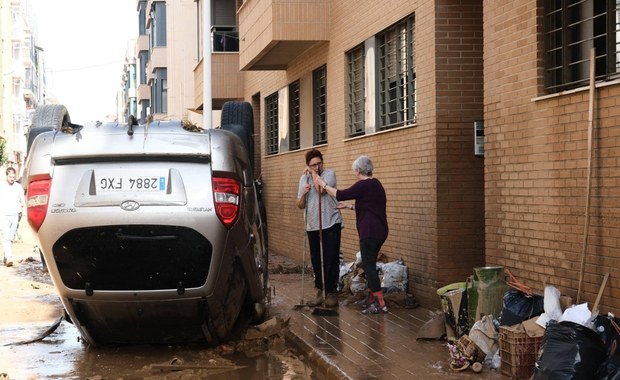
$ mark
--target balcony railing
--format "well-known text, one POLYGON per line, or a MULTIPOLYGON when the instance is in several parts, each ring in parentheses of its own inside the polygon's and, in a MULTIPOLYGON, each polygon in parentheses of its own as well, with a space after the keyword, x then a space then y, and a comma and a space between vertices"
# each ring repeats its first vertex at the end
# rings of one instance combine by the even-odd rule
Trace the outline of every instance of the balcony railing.
POLYGON ((213 52, 239 52, 239 34, 237 26, 219 25, 215 25, 211 27, 212 49, 213 52))

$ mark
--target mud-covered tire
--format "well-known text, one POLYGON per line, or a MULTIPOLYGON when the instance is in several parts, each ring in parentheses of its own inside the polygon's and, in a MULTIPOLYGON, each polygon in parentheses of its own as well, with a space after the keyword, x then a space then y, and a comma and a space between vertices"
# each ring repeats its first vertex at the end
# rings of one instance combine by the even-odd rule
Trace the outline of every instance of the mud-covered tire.
POLYGON ((35 139, 39 134, 50 131, 59 130, 63 127, 68 127, 71 122, 69 114, 65 106, 60 104, 47 104, 36 107, 31 120, 31 127, 28 136, 27 151, 29 151, 32 144, 35 139))
POLYGON ((221 129, 229 131, 238 136, 244 145, 248 154, 250 162, 254 167, 254 146, 252 137, 254 124, 253 123, 253 114, 252 107, 248 102, 236 101, 230 101, 223 104, 221 115, 221 129))

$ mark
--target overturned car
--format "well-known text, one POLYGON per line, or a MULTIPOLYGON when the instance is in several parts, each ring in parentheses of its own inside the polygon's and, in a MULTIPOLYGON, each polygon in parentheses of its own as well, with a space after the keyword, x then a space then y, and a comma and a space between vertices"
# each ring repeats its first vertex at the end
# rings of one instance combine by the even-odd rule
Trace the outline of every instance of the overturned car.
POLYGON ((212 345, 229 339, 249 325, 265 320, 268 297, 268 255, 265 219, 251 165, 251 105, 243 102, 231 102, 224 105, 222 129, 204 129, 179 121, 148 121, 140 123, 133 118, 126 124, 112 123, 72 124, 66 109, 63 105, 44 105, 35 110, 23 183, 27 190, 27 214, 53 282, 65 309, 67 318, 76 326, 85 341, 93 345, 116 343, 141 344, 205 342, 212 345))

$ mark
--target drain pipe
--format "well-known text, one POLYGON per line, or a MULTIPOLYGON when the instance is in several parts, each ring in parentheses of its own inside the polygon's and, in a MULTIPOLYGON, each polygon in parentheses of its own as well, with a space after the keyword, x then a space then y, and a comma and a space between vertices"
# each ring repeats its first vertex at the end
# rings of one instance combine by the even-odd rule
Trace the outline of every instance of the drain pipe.
POLYGON ((202 19, 203 30, 202 32, 203 36, 203 128, 208 129, 212 128, 212 77, 211 70, 212 72, 211 21, 211 0, 202 0, 203 20, 202 19))

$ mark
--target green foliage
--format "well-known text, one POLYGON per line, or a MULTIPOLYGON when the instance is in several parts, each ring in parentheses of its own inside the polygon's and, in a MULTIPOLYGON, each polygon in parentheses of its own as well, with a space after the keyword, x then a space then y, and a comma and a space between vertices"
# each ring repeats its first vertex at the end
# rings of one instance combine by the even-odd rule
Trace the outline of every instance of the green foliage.
POLYGON ((6 164, 8 157, 7 158, 6 145, 6 139, 0 138, 0 166, 4 166, 6 164))

